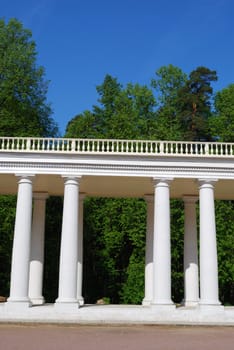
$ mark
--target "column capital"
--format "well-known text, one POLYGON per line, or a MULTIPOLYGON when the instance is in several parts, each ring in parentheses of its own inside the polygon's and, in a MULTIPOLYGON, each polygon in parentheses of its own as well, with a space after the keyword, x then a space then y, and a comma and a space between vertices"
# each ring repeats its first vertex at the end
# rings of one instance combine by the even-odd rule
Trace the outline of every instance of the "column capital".
POLYGON ((29 174, 15 173, 15 175, 18 179, 18 183, 32 183, 33 179, 34 181, 35 175, 36 174, 29 174))
POLYGON ((64 174, 66 175, 61 175, 61 177, 62 177, 65 184, 75 184, 73 185, 77 184, 78 186, 81 180, 82 176, 76 175, 68 175, 64 174))
POLYGON ((198 182, 200 189, 201 187, 205 188, 203 187, 213 188, 215 184, 218 180, 219 179, 207 179, 201 178, 196 181, 198 182))
POLYGON ((154 177, 152 178, 152 182, 155 188, 155 186, 167 187, 171 185, 169 184, 175 179, 173 178, 162 178, 154 177))

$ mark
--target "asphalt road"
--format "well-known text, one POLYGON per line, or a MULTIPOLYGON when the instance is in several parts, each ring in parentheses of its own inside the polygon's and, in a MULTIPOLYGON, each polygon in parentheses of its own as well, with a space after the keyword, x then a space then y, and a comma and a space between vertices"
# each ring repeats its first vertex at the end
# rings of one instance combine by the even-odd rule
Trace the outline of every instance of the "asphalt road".
POLYGON ((163 350, 229 350, 234 350, 234 327, 218 327, 192 326, 194 327, 168 326, 71 326, 31 325, 27 326, 5 325, 0 325, 0 350, 73 350, 99 350, 163 350))

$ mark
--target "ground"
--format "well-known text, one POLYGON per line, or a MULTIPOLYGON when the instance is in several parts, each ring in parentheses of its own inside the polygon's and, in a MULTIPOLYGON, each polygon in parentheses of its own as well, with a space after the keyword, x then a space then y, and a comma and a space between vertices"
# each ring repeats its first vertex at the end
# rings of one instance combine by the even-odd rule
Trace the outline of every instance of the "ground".
POLYGON ((73 350, 133 350, 199 350, 197 349, 206 350, 233 350, 234 346, 234 327, 229 327, 183 326, 122 326, 84 326, 28 325, 11 325, 0 325, 0 350, 62 350, 66 349, 73 350))

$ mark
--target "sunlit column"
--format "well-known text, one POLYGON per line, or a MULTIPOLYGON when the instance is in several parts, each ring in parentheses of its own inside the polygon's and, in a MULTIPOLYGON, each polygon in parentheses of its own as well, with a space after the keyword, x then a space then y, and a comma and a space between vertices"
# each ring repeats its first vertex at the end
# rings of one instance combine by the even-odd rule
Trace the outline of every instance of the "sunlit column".
POLYGON ((195 196, 183 196, 184 206, 184 302, 185 306, 194 306, 198 305, 199 297, 199 288, 198 265, 198 258, 197 235, 196 210, 196 203, 199 197, 195 196))
POLYGON ((79 217, 79 221, 78 226, 79 224, 78 233, 78 256, 77 275, 77 298, 80 306, 84 304, 84 299, 82 295, 82 291, 83 273, 83 203, 85 196, 84 194, 80 193, 79 198, 79 214, 78 212, 79 217))
POLYGON ((199 182, 199 189, 200 211, 200 305, 220 305, 218 294, 218 268, 217 257, 216 234, 215 212, 214 203, 214 185, 215 181, 205 180, 201 179, 199 182))
POLYGON ((154 220, 154 196, 152 195, 146 195, 145 198, 147 205, 147 218, 146 239, 145 260, 145 294, 144 298, 142 302, 143 305, 150 305, 153 299, 153 236, 154 224, 153 226, 154 220))
POLYGON ((155 194, 154 203, 154 245, 153 257, 154 265, 154 277, 153 300, 152 304, 156 305, 165 306, 174 306, 171 299, 171 262, 170 239, 170 196, 169 185, 172 179, 154 179, 154 196, 155 194))
POLYGON ((59 283, 59 287, 58 298, 55 305, 58 308, 66 310, 76 308, 79 306, 77 298, 77 272, 78 250, 78 214, 79 192, 79 177, 64 177, 64 198, 63 211, 62 230, 61 243, 60 260, 59 283))
POLYGON ((7 301, 8 307, 14 303, 14 308, 18 303, 18 306, 30 306, 31 304, 28 296, 29 274, 30 249, 31 243, 31 227, 32 205, 32 176, 20 175, 18 182, 18 190, 16 212, 14 235, 12 255, 11 277, 10 288, 10 295, 7 301))
POLYGON ((31 252, 30 268, 29 281, 29 297, 33 305, 39 305, 44 303, 44 297, 42 296, 43 280, 44 256, 44 242, 45 220, 45 216, 46 200, 48 197, 48 193, 34 193, 33 196, 33 214, 32 229, 31 252))

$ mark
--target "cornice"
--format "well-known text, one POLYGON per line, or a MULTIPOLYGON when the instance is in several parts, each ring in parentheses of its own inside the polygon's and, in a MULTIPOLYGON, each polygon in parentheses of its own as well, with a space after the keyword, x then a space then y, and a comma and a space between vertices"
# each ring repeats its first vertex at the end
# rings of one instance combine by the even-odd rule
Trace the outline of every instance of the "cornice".
POLYGON ((173 165, 167 164, 157 165, 141 163, 137 165, 129 163, 117 164, 109 163, 99 163, 97 162, 93 164, 77 163, 70 162, 65 164, 61 162, 52 162, 12 161, 0 161, 0 173, 3 174, 20 172, 30 174, 46 174, 50 175, 57 174, 67 174, 74 173, 80 175, 89 175, 127 176, 139 176, 150 177, 159 175, 170 176, 176 178, 213 178, 234 179, 234 168, 226 166, 220 167, 212 166, 204 166, 204 164, 197 166, 187 163, 173 165))

